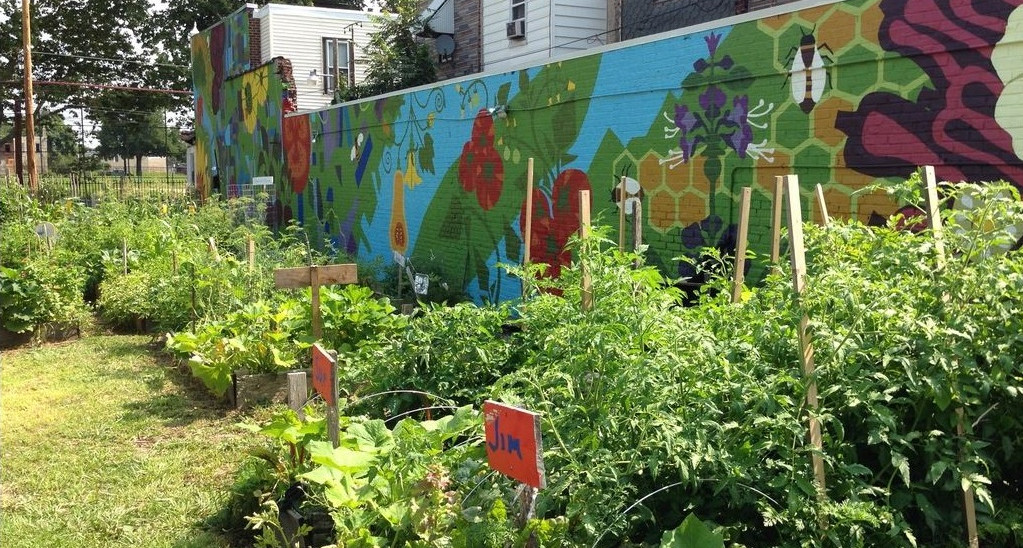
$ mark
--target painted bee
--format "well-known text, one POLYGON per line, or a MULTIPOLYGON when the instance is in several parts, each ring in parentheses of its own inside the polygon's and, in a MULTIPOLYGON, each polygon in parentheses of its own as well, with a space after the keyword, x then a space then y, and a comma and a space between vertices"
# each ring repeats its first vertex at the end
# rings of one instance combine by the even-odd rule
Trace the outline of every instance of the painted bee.
POLYGON ((828 78, 825 60, 831 61, 830 57, 824 55, 820 52, 824 50, 833 55, 831 49, 825 44, 817 44, 813 30, 802 35, 799 45, 792 48, 788 55, 791 59, 789 74, 792 98, 804 113, 809 113, 819 101, 823 95, 828 78))

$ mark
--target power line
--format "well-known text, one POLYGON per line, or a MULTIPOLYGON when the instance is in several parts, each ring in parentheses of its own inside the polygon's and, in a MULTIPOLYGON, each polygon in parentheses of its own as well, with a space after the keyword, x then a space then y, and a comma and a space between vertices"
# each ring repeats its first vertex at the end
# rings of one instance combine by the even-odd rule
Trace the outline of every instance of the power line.
POLYGON ((188 70, 190 67, 183 65, 126 59, 122 58, 120 59, 95 56, 55 53, 56 52, 34 51, 34 53, 47 56, 61 57, 102 61, 135 64, 151 66, 161 66, 188 70))
MULTIPOLYGON (((163 88, 156 88, 129 86, 114 85, 110 84, 96 84, 80 82, 65 81, 33 80, 32 83, 36 85, 44 85, 106 89, 130 91, 138 91, 160 93, 192 95, 192 91, 186 90, 179 90, 163 88)), ((15 80, 6 80, 2 83, 9 84, 17 84, 21 82, 15 80)))

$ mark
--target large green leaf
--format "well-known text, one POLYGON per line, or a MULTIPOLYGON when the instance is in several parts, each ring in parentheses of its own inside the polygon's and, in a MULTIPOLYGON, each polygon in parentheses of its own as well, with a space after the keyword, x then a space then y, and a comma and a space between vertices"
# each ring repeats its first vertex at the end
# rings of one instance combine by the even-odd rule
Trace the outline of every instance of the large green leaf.
POLYGON ((308 445, 310 457, 313 462, 334 468, 343 472, 354 475, 365 473, 371 468, 376 459, 374 454, 359 451, 344 447, 333 448, 329 442, 315 441, 308 445))
POLYGON ((350 444, 360 451, 374 453, 381 453, 389 450, 394 447, 394 441, 393 436, 386 426, 383 420, 376 419, 361 423, 352 424, 347 430, 344 439, 344 445, 350 444))
POLYGON ((724 543, 722 535, 713 533, 704 523, 691 513, 685 519, 678 528, 664 533, 661 540, 661 548, 724 548, 724 543))

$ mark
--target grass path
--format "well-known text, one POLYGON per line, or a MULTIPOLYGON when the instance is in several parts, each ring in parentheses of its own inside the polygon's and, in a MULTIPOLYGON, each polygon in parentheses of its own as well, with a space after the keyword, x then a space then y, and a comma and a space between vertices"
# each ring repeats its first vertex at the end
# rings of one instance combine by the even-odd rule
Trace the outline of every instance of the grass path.
POLYGON ((223 503, 234 474, 252 438, 232 426, 240 419, 190 382, 189 376, 157 357, 147 347, 147 336, 96 335, 70 343, 5 352, 0 362, 0 544, 6 548, 82 546, 124 547, 227 547, 226 539, 203 529, 201 521, 215 512, 223 503))

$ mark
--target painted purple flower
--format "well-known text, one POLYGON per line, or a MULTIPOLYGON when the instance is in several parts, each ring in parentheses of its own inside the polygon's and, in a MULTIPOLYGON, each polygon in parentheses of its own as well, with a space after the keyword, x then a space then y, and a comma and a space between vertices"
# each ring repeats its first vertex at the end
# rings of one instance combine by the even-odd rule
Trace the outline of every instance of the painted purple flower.
POLYGON ((680 138, 680 147, 683 152, 683 161, 689 161, 693 157, 693 153, 697 143, 702 140, 698 138, 688 138, 684 136, 680 138))
POLYGON ((726 55, 718 62, 718 66, 725 70, 730 70, 734 64, 734 60, 732 59, 730 55, 726 55))
POLYGON ((675 109, 675 117, 674 121, 676 126, 681 130, 683 137, 697 126, 698 121, 694 114, 690 111, 687 106, 681 105, 677 105, 675 109))
POLYGON ((728 141, 731 147, 738 153, 740 157, 745 158, 746 149, 752 141, 753 136, 753 132, 748 120, 749 111, 748 108, 748 96, 742 95, 733 98, 733 106, 726 118, 726 124, 737 128, 734 132, 728 136, 728 141))
POLYGON ((702 109, 707 113, 707 117, 712 119, 717 118, 720 110, 725 104, 727 100, 727 96, 719 87, 711 85, 706 90, 706 91, 699 96, 699 103, 702 109))
POLYGON ((707 69, 709 65, 706 60, 701 58, 694 62, 693 67, 696 72, 702 72, 707 69))
POLYGON ((721 35, 714 33, 709 33, 705 38, 711 58, 715 55, 717 49, 720 43, 721 35))
POLYGON ((744 125, 739 128, 729 136, 727 139, 731 147, 739 154, 740 158, 745 158, 747 149, 752 141, 753 135, 752 128, 748 125, 744 125))

